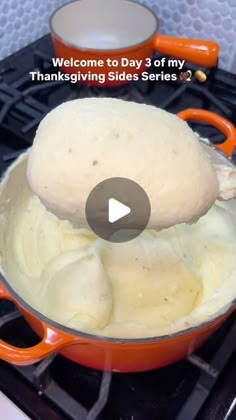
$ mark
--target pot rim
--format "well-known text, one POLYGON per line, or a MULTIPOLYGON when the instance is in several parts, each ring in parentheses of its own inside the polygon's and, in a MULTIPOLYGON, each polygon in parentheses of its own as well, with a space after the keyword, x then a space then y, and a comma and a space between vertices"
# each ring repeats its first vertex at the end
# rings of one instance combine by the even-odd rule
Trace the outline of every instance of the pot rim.
POLYGON ((0 282, 3 283, 14 299, 13 303, 17 305, 18 303, 22 306, 28 311, 34 315, 42 321, 57 329, 74 336, 96 341, 105 342, 110 342, 116 344, 144 344, 161 342, 174 339, 180 337, 190 334, 203 328, 206 328, 228 313, 232 312, 233 308, 236 304, 236 298, 228 304, 219 310, 212 318, 194 326, 169 334, 160 335, 160 336, 137 338, 119 338, 93 334, 73 329, 57 322, 47 317, 36 309, 34 308, 21 297, 8 282, 5 277, 3 272, 1 272, 1 277, 0 282))
POLYGON ((84 52, 105 53, 103 54, 112 53, 121 53, 125 51, 130 51, 138 48, 146 44, 147 42, 152 40, 153 37, 159 33, 160 23, 159 19, 153 11, 146 5, 136 2, 136 0, 124 0, 128 2, 133 3, 147 10, 152 14, 156 21, 155 29, 153 31, 150 36, 141 41, 142 42, 132 44, 124 47, 118 48, 107 49, 95 48, 88 48, 68 41, 59 35, 53 27, 53 18, 55 17, 59 10, 65 8, 71 4, 80 2, 82 0, 73 0, 59 7, 54 11, 50 17, 49 22, 49 26, 51 34, 52 35, 65 45, 70 48, 81 50, 84 52))

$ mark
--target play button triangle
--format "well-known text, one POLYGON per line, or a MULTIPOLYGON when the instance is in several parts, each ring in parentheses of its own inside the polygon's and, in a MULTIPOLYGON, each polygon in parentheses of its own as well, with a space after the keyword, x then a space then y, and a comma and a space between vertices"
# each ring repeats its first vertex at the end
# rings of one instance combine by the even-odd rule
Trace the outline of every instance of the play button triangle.
POLYGON ((127 215, 131 212, 131 209, 130 208, 119 201, 113 198, 110 198, 108 204, 108 219, 110 223, 113 223, 119 220, 127 215))

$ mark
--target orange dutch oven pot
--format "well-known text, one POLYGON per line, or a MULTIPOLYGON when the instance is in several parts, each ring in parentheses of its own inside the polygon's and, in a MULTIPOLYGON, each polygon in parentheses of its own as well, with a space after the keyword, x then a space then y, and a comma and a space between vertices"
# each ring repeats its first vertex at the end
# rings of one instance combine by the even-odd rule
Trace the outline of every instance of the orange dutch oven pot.
POLYGON ((150 58, 154 51, 191 62, 199 66, 212 67, 217 64, 219 52, 219 45, 213 41, 189 39, 159 35, 159 20, 151 9, 132 0, 78 0, 67 4, 56 10, 50 21, 50 28, 56 56, 61 59, 69 61, 61 66, 65 73, 80 74, 79 82, 94 86, 107 87, 117 86, 134 81, 134 73, 139 75, 144 71, 148 71, 151 62, 150 58), (104 75, 104 80, 101 85, 97 78, 88 78, 89 73, 104 75), (103 61, 103 65, 85 65, 90 60, 103 61), (111 80, 108 72, 116 72, 116 78, 111 80), (106 61, 113 60, 113 65, 109 66, 106 61), (135 64, 138 60, 140 67, 135 64))
MULTIPOLYGON (((121 339, 101 337, 77 331, 63 326, 47 318, 27 304, 13 289, 2 276, 0 286, 0 298, 10 300, 14 302, 32 328, 41 338, 41 342, 33 347, 25 348, 19 348, 0 340, 0 358, 11 363, 21 365, 27 365, 37 362, 42 359, 57 351, 64 356, 78 363, 92 368, 120 372, 133 372, 144 371, 162 367, 175 362, 187 356, 207 340, 233 311, 235 302, 231 304, 227 311, 211 320, 197 326, 170 335, 138 339, 121 339)), ((231 157, 236 146, 236 134, 235 127, 228 121, 220 116, 208 111, 197 109, 188 109, 177 114, 184 120, 196 120, 208 123, 216 127, 226 135, 226 141, 216 147, 231 157)))

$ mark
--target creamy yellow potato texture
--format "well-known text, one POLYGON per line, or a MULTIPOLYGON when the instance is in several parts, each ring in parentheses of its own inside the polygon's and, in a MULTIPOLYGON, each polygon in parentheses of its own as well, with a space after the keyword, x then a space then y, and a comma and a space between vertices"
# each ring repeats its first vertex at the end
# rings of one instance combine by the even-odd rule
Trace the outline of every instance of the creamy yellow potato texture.
POLYGON ((51 319, 74 329, 105 336, 134 338, 155 336, 172 333, 206 320, 230 302, 236 292, 234 272, 236 268, 235 254, 236 248, 236 228, 232 217, 223 207, 216 205, 206 215, 193 225, 180 225, 158 232, 147 230, 137 238, 125 243, 109 243, 98 238, 90 231, 83 229, 74 229, 69 221, 62 221, 47 211, 38 198, 31 191, 27 184, 15 186, 14 179, 25 171, 24 164, 0 189, 0 242, 1 266, 6 278, 19 295, 33 307, 51 319))

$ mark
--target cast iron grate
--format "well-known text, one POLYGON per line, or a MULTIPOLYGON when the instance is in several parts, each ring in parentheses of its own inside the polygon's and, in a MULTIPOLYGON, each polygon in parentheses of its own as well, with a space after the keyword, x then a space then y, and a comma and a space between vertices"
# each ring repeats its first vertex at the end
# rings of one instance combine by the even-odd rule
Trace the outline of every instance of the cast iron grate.
MULTIPOLYGON (((0 388, 10 396, 32 418, 44 419, 39 412, 44 411, 45 400, 49 404, 48 408, 55 418, 78 420, 112 419, 117 420, 135 419, 193 420, 201 413, 202 406, 206 410, 206 401, 212 394, 212 390, 218 385, 222 386, 220 378, 229 361, 236 352, 236 321, 234 315, 221 328, 200 351, 189 356, 186 360, 156 371, 134 374, 118 374, 105 371, 101 372, 78 365, 57 354, 53 354, 46 359, 34 365, 21 367, 8 365, 4 362, 0 362, 0 388), (21 392, 19 388, 19 381, 25 380, 21 392), (208 355, 208 359, 203 357, 204 351, 208 355), (37 395, 37 406, 34 401, 37 395), (30 397, 33 391, 34 398, 30 397)), ((1 333, 5 330, 3 337, 14 344, 23 347, 36 344, 38 340, 33 332, 29 328, 16 308, 12 309, 0 318, 1 333), (27 331, 22 338, 21 330, 27 331), (17 335, 12 332, 18 331, 17 335)), ((233 398, 228 403, 225 415, 232 410, 233 398)))

